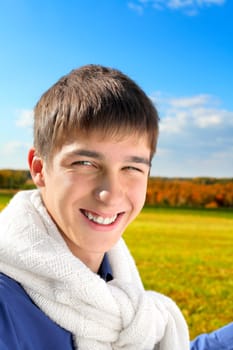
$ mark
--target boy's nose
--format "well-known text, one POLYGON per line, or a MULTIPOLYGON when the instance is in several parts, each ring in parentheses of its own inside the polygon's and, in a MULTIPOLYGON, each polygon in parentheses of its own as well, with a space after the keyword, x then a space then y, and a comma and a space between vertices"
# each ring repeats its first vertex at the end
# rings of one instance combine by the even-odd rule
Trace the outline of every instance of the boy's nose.
POLYGON ((123 191, 122 187, 119 182, 119 179, 113 179, 105 178, 104 180, 98 188, 96 188, 95 192, 95 196, 98 201, 106 204, 113 205, 117 204, 122 200, 123 196, 123 191))
POLYGON ((109 191, 103 190, 102 191, 100 190, 98 194, 98 198, 102 201, 104 201, 108 200, 108 199, 110 195, 109 191))

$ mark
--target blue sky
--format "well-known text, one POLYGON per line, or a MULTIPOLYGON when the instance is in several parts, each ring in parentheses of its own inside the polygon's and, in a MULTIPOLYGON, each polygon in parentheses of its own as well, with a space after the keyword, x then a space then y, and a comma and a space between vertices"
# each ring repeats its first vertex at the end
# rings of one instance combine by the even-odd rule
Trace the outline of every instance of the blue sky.
POLYGON ((27 168, 27 152, 32 142, 32 109, 43 92, 60 77, 74 68, 89 63, 96 63, 118 68, 131 77, 140 85, 156 104, 161 117, 158 150, 153 162, 151 174, 156 176, 181 177, 196 177, 200 176, 221 177, 233 177, 233 2, 229 0, 81 0, 56 1, 50 0, 0 0, 0 168, 27 168))

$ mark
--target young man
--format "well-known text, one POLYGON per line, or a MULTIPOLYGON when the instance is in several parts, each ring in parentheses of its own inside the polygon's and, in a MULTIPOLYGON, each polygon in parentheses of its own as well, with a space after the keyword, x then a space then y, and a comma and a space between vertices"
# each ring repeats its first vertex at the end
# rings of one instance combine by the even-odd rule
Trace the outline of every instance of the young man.
POLYGON ((34 146, 29 152, 28 160, 33 180, 38 189, 17 194, 0 216, 0 349, 28 350, 55 349, 102 350, 106 349, 167 350, 187 350, 189 346, 187 326, 177 306, 168 298, 158 293, 145 291, 133 260, 121 236, 129 223, 138 215, 144 204, 151 160, 156 148, 158 129, 158 117, 156 109, 142 90, 128 77, 116 70, 94 65, 89 65, 73 71, 62 78, 43 95, 35 108, 34 119, 34 146))
POLYGON ((0 216, 0 269, 2 277, 0 344, 0 349, 84 349, 136 349, 185 350, 189 348, 187 326, 177 306, 169 298, 154 292, 145 292, 132 257, 121 237, 126 227, 138 214, 143 207, 151 161, 156 145, 158 129, 158 115, 152 103, 142 90, 130 79, 116 70, 94 65, 89 65, 74 71, 62 78, 43 95, 35 108, 34 119, 34 146, 29 152, 29 164, 33 180, 39 190, 18 193, 0 216))

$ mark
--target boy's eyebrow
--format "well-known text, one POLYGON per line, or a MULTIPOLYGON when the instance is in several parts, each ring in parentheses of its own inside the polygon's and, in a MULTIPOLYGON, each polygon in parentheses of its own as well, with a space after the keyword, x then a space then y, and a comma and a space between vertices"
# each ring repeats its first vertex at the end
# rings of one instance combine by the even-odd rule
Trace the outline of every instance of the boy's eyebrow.
POLYGON ((151 161, 148 159, 144 157, 134 156, 130 156, 132 157, 127 158, 127 161, 135 163, 141 163, 149 166, 150 168, 151 164, 151 161))
MULTIPOLYGON (((68 156, 85 156, 98 159, 103 159, 104 157, 101 153, 94 151, 85 149, 81 149, 79 150, 75 150, 68 153, 68 156)), ((129 162, 145 164, 146 165, 151 166, 151 160, 144 157, 136 156, 129 156, 125 161, 129 162)))
POLYGON ((102 159, 103 157, 99 152, 83 149, 79 149, 81 150, 75 150, 68 153, 69 156, 76 156, 74 155, 82 156, 86 156, 88 157, 102 159))

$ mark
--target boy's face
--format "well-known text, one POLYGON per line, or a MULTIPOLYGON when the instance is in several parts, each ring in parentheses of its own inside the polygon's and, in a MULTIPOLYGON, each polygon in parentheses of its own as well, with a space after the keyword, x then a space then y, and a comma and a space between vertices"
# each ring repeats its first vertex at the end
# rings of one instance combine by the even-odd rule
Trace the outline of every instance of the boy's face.
POLYGON ((127 135, 119 140, 104 137, 97 133, 92 133, 87 136, 82 135, 64 146, 58 151, 54 155, 49 166, 41 160, 31 154, 30 166, 33 178, 36 184, 41 190, 43 200, 48 211, 58 227, 62 235, 73 254, 80 258, 84 263, 91 259, 91 255, 98 255, 102 257, 119 239, 127 226, 138 214, 144 205, 150 164, 150 150, 146 136, 139 137, 134 135, 127 135))

